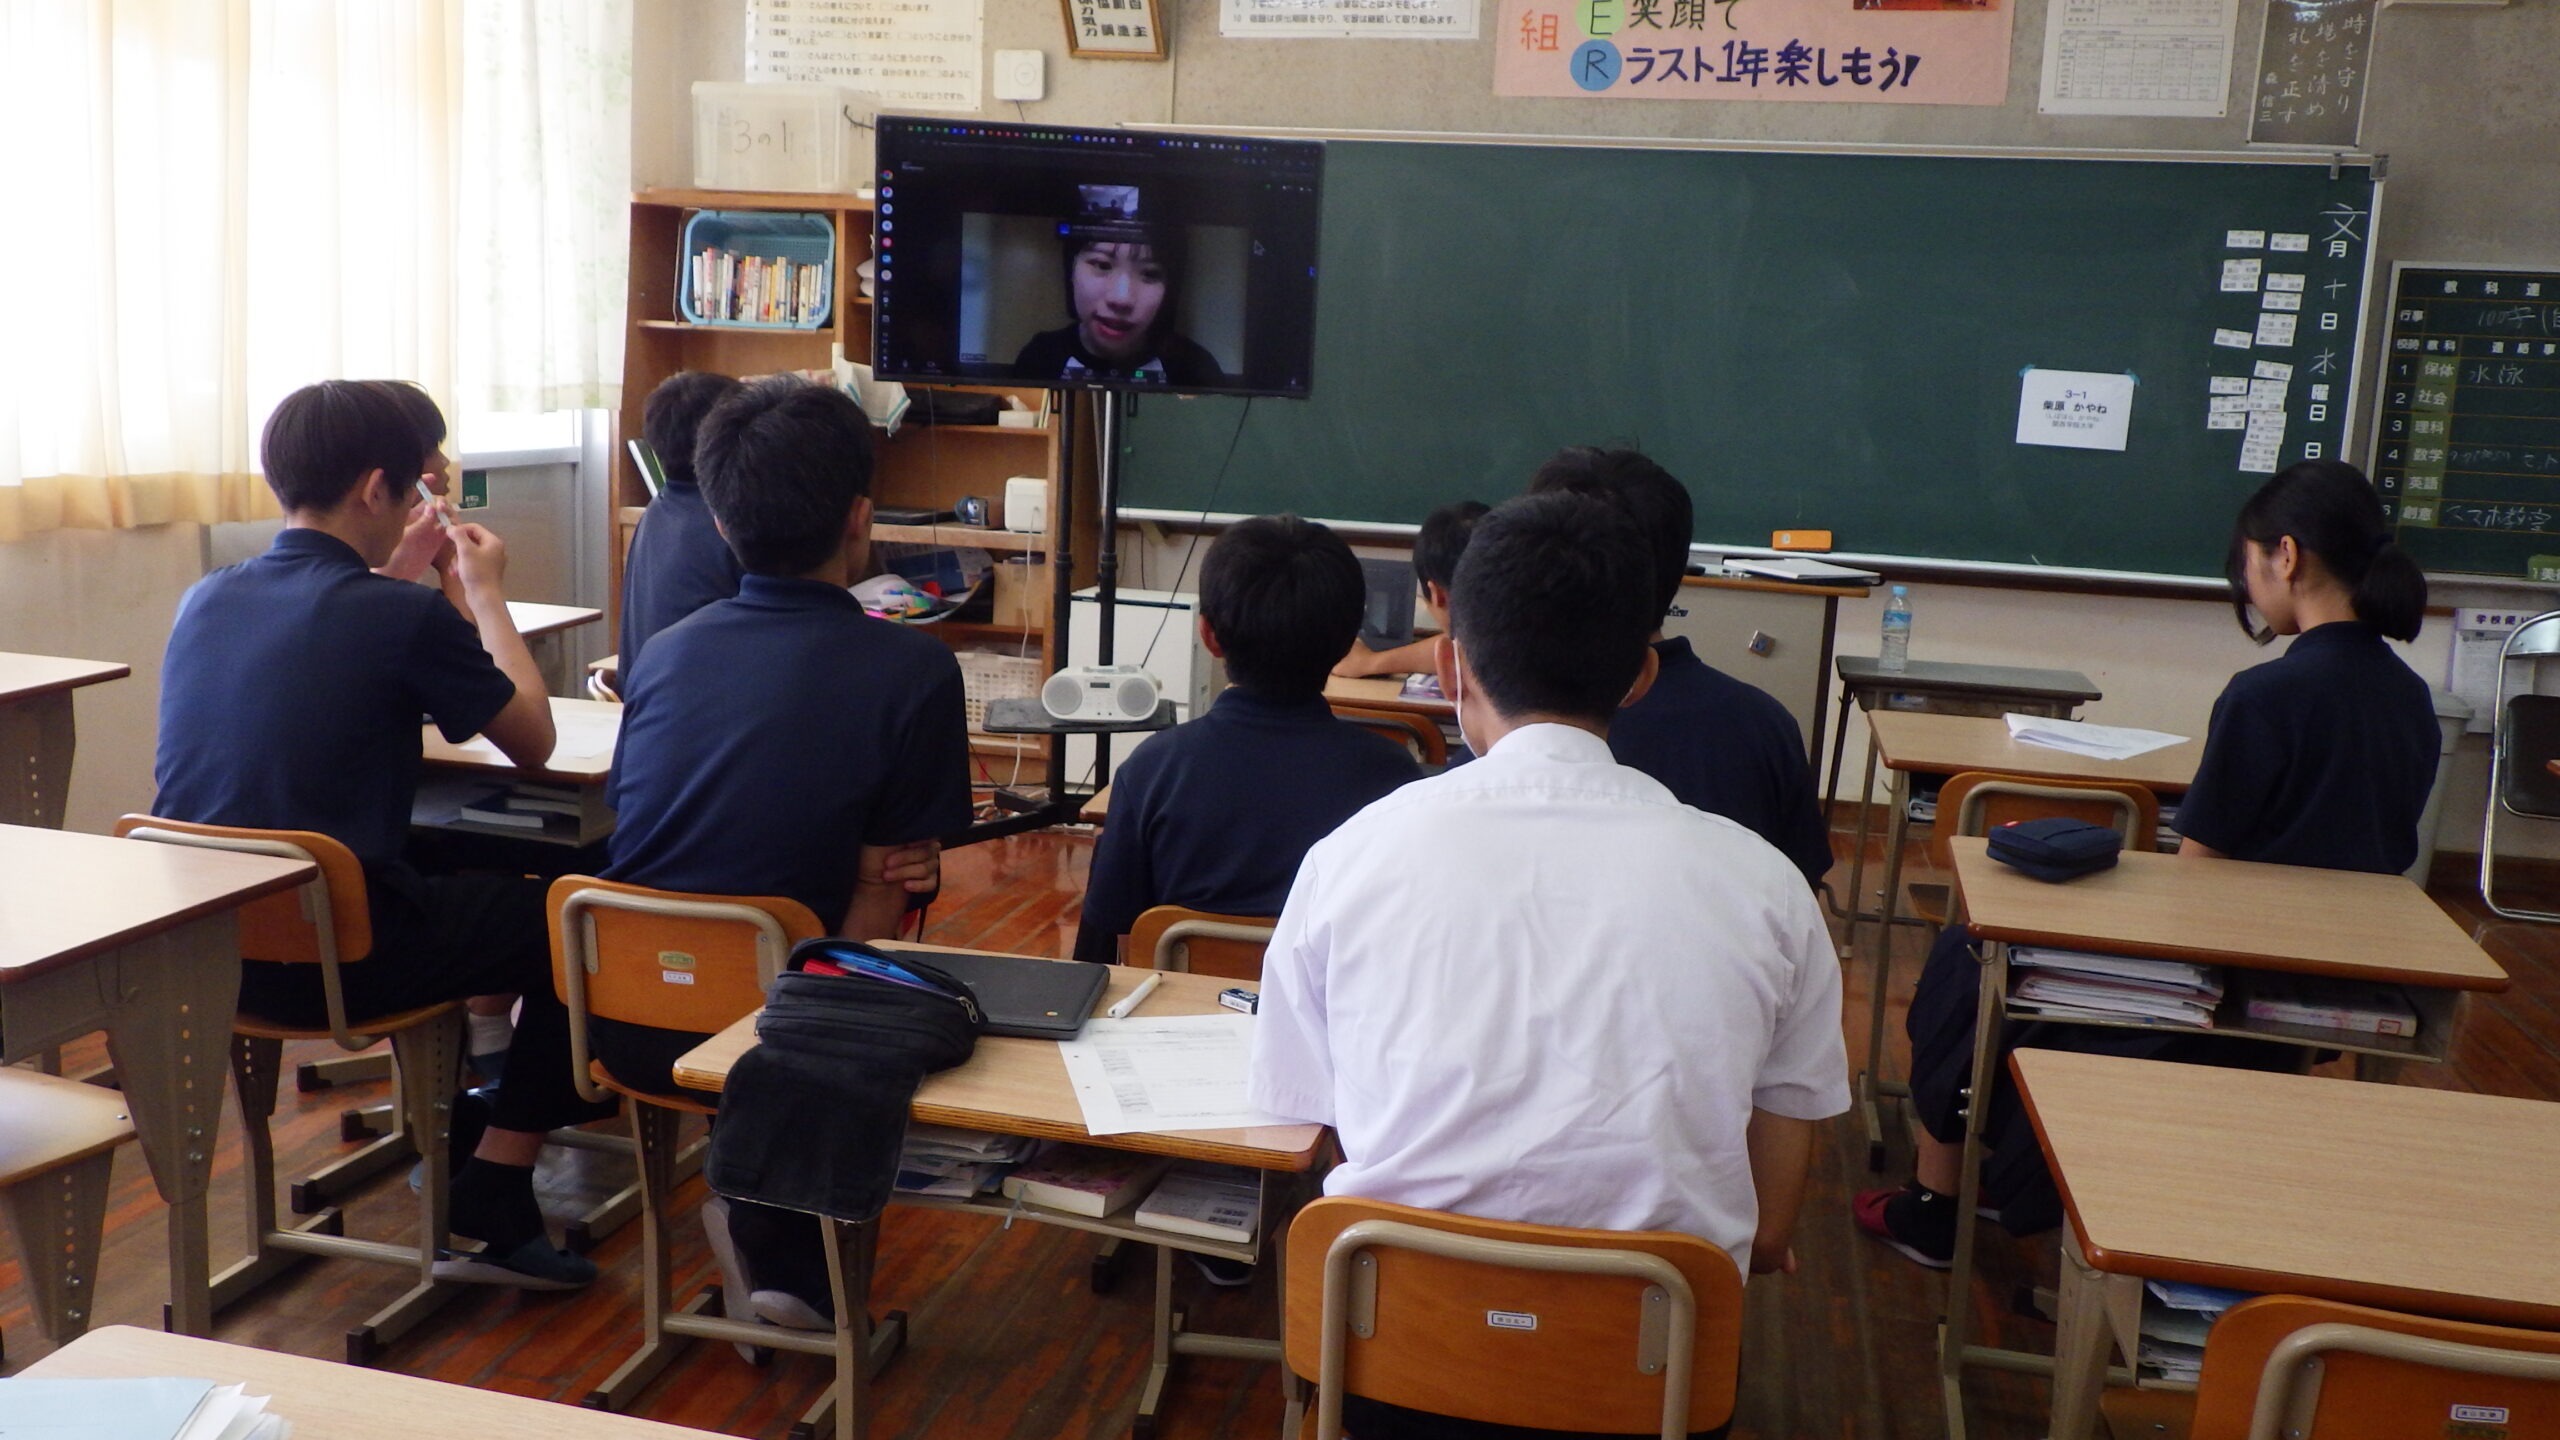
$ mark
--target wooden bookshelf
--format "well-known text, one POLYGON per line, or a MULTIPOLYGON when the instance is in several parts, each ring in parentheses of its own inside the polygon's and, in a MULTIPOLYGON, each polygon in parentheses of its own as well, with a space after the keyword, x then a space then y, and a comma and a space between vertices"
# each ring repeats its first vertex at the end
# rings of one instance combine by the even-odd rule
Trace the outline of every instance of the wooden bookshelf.
MULTIPOLYGON (((631 202, 626 351, 608 535, 617 628, 623 560, 649 496, 621 440, 640 435, 646 398, 665 377, 690 368, 747 377, 786 371, 828 369, 840 343, 850 359, 866 359, 871 351, 872 306, 861 293, 856 267, 872 255, 872 201, 861 196, 654 188, 641 191, 631 202), (679 288, 686 221, 700 210, 773 210, 827 215, 836 230, 831 323, 814 331, 700 323, 681 319, 679 288)), ((984 498, 999 523, 1008 478, 1038 475, 1050 484, 1049 528, 1025 534, 950 524, 876 527, 877 541, 975 547, 1003 557, 1073 555, 1072 589, 1091 583, 1098 539, 1096 486, 1089 443, 1079 461, 1062 452, 1059 425, 1033 427, 902 425, 894 437, 876 431, 874 497, 877 504, 950 510, 965 495, 984 498), (1073 544, 1059 528, 1065 486, 1075 486, 1073 544)), ((1044 675, 1063 663, 1053 623, 1054 575, 1046 563, 1000 568, 1000 580, 1027 569, 1030 648, 1024 648, 1025 625, 945 622, 929 628, 954 646, 1037 654, 1044 675)), ((1011 761, 1018 747, 1010 739, 972 736, 972 748, 1011 761)), ((962 386, 953 389, 1018 396, 1036 409, 1045 392, 1016 387, 962 386)), ((1078 420, 1092 423, 1089 400, 1060 398, 1079 405, 1078 420)), ((1026 781, 1042 780, 1034 755, 1023 767, 1026 781)))

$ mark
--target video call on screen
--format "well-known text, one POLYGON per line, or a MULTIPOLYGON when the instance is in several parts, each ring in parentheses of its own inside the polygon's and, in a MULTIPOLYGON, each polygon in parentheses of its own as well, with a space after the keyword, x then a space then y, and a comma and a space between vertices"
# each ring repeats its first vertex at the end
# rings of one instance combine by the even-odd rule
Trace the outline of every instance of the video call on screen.
POLYGON ((1315 142, 972 123, 883 115, 878 121, 874 368, 880 379, 1304 397, 1310 392, 1323 145, 1315 142))

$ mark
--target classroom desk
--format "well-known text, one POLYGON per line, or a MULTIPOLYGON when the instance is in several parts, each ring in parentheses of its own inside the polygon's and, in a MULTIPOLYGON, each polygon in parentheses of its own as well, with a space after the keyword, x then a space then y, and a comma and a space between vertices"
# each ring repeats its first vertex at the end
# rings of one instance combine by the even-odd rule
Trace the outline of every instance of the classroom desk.
POLYGON ((2012 1070, 2067 1207, 2051 1436, 2077 1440, 2093 1435, 2111 1340, 2134 1356, 2144 1279, 2177 1280, 2544 1329, 2560 1327, 2560 1104, 2492 1096, 2027 1049, 2012 1055, 2012 1070))
POLYGON ((92 1331, 28 1367, 23 1375, 50 1379, 188 1377, 245 1385, 247 1394, 271 1396, 269 1412, 290 1419, 305 1440, 555 1440, 703 1440, 698 1431, 459 1385, 202 1339, 158 1333, 127 1326, 111 1326, 92 1331))
MULTIPOLYGON (((2212 1033, 2310 1049, 2333 1049, 2357 1054, 2360 1077, 2381 1079, 2406 1061, 2440 1062, 2455 1028, 2463 992, 2504 990, 2509 977, 2451 917, 2404 877, 2127 851, 2114 868, 2059 885, 2033 880, 1989 858, 1983 837, 1953 839, 1958 910, 1984 944, 1971 1089, 1976 1097, 1992 1095, 2004 1018, 2009 945, 2026 944, 2400 984, 2420 1019, 2416 1038, 2384 1037, 2244 1021, 2236 994, 2228 999, 2212 1033)), ((1967 1364, 2044 1374, 2048 1358, 1966 1343, 1987 1102, 1967 1108, 1954 1255, 1941 1346, 1941 1369, 1950 1440, 1964 1437, 1961 1378, 1967 1364)), ((2235 1086, 2246 1072, 2214 1068, 2215 1083, 2235 1086)), ((2378 1169, 2367 1155, 2358 1183, 2378 1169)), ((2373 1085, 2377 1104, 2392 1091, 2373 1085)))
MULTIPOLYGON (((1871 967, 1869 1040, 1865 1066, 1858 1078, 1859 1107, 1869 1142, 1871 1168, 1882 1169, 1885 1143, 1880 1098, 1908 1091, 1882 1078, 1892 926, 1897 923, 1914 774, 1946 776, 1977 770, 2040 780, 2115 780, 2140 784, 2159 794, 2181 794, 2190 786, 2203 749, 2200 737, 2123 761, 2102 760, 2011 739, 2003 718, 1879 709, 1870 711, 1871 755, 1882 760, 1891 778, 1883 892, 1871 967)), ((1860 842, 1852 866, 1851 894, 1862 884, 1865 824, 1862 812, 1860 842)), ((2130 845, 2149 849, 2152 837, 2127 837, 2130 845)), ((1858 926, 1851 921, 1852 951, 1858 926)))
MULTIPOLYGON (((1237 1246, 1138 1227, 1126 1216, 1091 1218, 1017 1205, 999 1196, 959 1200, 900 1195, 896 1202, 1035 1219, 1157 1247, 1152 1363, 1139 1406, 1139 1433, 1150 1430, 1178 1353, 1280 1362, 1279 1340, 1194 1334, 1177 1328, 1170 1300, 1174 1249, 1278 1265, 1290 1215, 1311 1193, 1326 1129, 1312 1124, 1215 1131, 1089 1135, 1054 1041, 981 1036, 969 1062, 926 1078, 914 1097, 911 1114, 918 1121, 1252 1168, 1265 1173, 1260 1245, 1237 1246)), ((755 1017, 749 1015, 676 1061, 673 1076, 687 1088, 718 1092, 738 1057, 755 1044, 755 1017)), ((1158 1016, 1224 1014, 1215 996, 1232 981, 1213 976, 1164 971, 1143 1013, 1158 1016)), ((1110 982, 1096 1004, 1096 1013, 1131 992, 1151 970, 1113 966, 1110 982)), ((1290 1397, 1289 1435, 1296 1433, 1299 1390, 1284 1368, 1283 1385, 1290 1397)))
POLYGON ((8 652, 0 652, 0 823, 59 828, 63 822, 76 739, 72 692, 78 688, 129 676, 129 665, 8 652))
POLYGON ((508 601, 509 614, 541 670, 547 691, 555 695, 582 693, 572 685, 571 667, 567 664, 563 635, 569 630, 601 620, 604 612, 598 608, 519 601, 508 601))
POLYGON ((1819 585, 1732 575, 1688 576, 1661 628, 1666 637, 1687 639, 1704 663, 1773 695, 1789 711, 1807 745, 1809 762, 1817 762, 1829 701, 1827 682, 1833 659, 1838 605, 1843 598, 1865 598, 1868 586, 1819 585))
POLYGON ((1106 824, 1112 787, 1107 784, 1084 802, 1078 812, 1078 820, 1098 826, 1106 824))
POLYGON ((1366 677, 1354 678, 1331 676, 1326 681, 1323 693, 1327 703, 1422 715, 1436 720, 1454 717, 1455 706, 1446 699, 1408 698, 1401 693, 1403 680, 1392 677, 1366 677))
MULTIPOLYGON (((2095 686, 2077 672, 1911 660, 1903 671, 1887 672, 1874 657, 1841 656, 1835 666, 1841 687, 1838 713, 1831 740, 1829 773, 1823 796, 1826 822, 1839 797, 1839 780, 1848 719, 1853 707, 1869 715, 1897 711, 1996 717, 2008 711, 2069 719, 2079 705, 2102 698, 2095 686)), ((1871 724, 1861 786, 1849 892, 1843 901, 1834 901, 1833 913, 1850 921, 1853 941, 1855 926, 1886 912, 1865 912, 1861 896, 1866 848, 1871 833, 1873 776, 1879 756, 1878 741, 1871 724)))
POLYGON ((212 1169, 240 971, 237 908, 245 902, 299 885, 317 873, 310 863, 46 829, 0 825, 0 1063, 14 1062, 102 1029, 158 1192, 169 1206, 170 1324, 181 1333, 202 1334, 211 1321, 205 1195, 212 1169))
MULTIPOLYGON (((460 821, 439 822, 435 828, 548 844, 584 847, 599 843, 612 832, 613 816, 602 798, 611 774, 622 706, 616 703, 551 696, 549 701, 559 739, 551 758, 530 770, 512 763, 485 735, 458 744, 446 741, 431 722, 422 727, 424 761, 430 772, 493 781, 523 781, 575 788, 585 809, 573 832, 563 827, 534 831, 460 821)), ((431 783, 421 790, 422 798, 448 789, 431 783)))

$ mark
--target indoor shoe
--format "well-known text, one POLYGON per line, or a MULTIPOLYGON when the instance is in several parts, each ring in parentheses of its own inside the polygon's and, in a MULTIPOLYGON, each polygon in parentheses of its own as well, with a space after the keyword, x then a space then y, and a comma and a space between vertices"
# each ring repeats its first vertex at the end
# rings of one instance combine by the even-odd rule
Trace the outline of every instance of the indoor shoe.
POLYGON ((598 1270, 592 1262, 554 1247, 545 1236, 528 1240, 501 1256, 488 1250, 468 1252, 450 1250, 433 1266, 434 1279, 548 1291, 582 1288, 597 1279, 598 1270))
POLYGON ((1853 1197, 1852 1216, 1859 1229, 1878 1237, 1911 1260, 1927 1268, 1942 1270, 1951 1268, 1955 1244, 1957 1199, 1925 1188, 1915 1180, 1900 1188, 1865 1191, 1853 1197))
MULTIPOLYGON (((753 1292, 729 1225, 730 1207, 726 1197, 715 1194, 705 1200, 700 1213, 706 1236, 721 1277, 723 1314, 729 1318, 750 1321, 755 1319, 751 1297, 753 1292)), ((750 1364, 757 1363, 757 1347, 744 1342, 735 1342, 733 1348, 750 1364)))
POLYGON ((1223 1288, 1240 1288, 1250 1284, 1254 1275, 1254 1266, 1248 1263, 1223 1257, 1191 1252, 1189 1258, 1196 1269, 1210 1284, 1223 1288))

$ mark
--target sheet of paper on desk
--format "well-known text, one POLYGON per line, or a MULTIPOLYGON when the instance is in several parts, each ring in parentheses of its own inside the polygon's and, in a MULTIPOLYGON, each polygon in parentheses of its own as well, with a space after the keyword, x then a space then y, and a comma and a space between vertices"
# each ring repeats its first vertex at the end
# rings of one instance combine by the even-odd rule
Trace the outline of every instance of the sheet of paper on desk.
POLYGON ((1253 1016, 1238 1014, 1215 1015, 1089 1020, 1077 1039, 1058 1045, 1090 1134, 1226 1129, 1286 1123, 1249 1107, 1244 1100, 1253 1016))
POLYGON ((2130 727, 2119 727, 2010 713, 2004 715, 2012 740, 2099 759, 2122 760, 2185 742, 2189 737, 2130 727))
POLYGON ((619 706, 607 711, 564 711, 554 710, 556 732, 555 759, 590 761, 606 758, 613 753, 621 717, 619 706))

